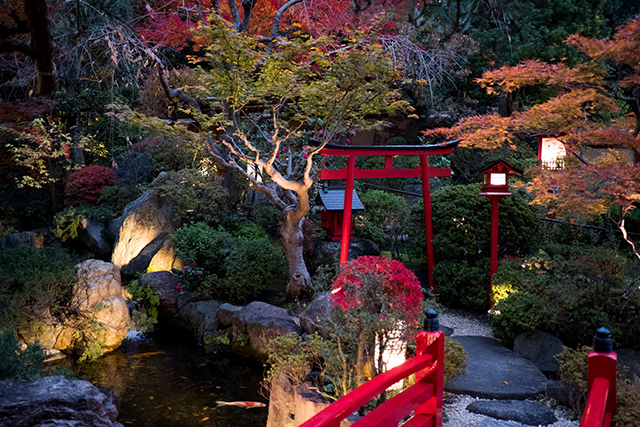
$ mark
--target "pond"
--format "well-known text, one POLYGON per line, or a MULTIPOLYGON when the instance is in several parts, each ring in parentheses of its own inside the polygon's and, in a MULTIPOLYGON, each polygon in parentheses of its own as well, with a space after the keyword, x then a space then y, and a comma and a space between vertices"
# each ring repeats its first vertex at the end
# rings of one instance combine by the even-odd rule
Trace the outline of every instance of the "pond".
POLYGON ((216 401, 251 401, 269 403, 260 393, 263 367, 260 363, 227 353, 204 354, 203 350, 192 341, 185 332, 164 327, 140 340, 124 340, 122 347, 93 362, 79 363, 72 368, 78 378, 86 379, 97 386, 107 387, 113 391, 119 411, 118 421, 126 426, 139 427, 189 427, 193 426, 240 427, 245 426, 258 427, 266 425, 267 408, 245 409, 231 406, 217 407, 216 401))

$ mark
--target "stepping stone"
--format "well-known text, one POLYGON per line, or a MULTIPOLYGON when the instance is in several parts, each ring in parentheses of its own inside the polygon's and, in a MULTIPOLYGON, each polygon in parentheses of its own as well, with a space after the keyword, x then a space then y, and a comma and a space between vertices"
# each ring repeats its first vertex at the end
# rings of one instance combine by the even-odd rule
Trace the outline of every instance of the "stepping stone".
POLYGON ((503 346, 499 341, 492 338, 477 336, 456 336, 456 338, 468 353, 467 374, 450 381, 445 385, 444 390, 450 392, 488 399, 499 399, 522 400, 535 397, 545 391, 547 380, 544 374, 531 362, 503 346))
POLYGON ((496 420, 482 420, 474 427, 513 427, 514 425, 512 422, 496 420))
POLYGON ((524 424, 536 426, 545 426, 558 421, 551 409, 537 402, 526 401, 506 400, 497 401, 476 401, 467 406, 467 411, 475 413, 485 415, 502 420, 515 421, 524 424))

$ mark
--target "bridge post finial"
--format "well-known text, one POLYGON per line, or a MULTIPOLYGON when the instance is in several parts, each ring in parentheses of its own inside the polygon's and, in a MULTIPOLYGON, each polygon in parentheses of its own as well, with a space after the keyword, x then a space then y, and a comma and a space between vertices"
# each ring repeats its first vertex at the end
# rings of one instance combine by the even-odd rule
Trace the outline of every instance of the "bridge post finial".
POLYGON ((423 330, 430 332, 435 332, 439 330, 439 321, 438 316, 436 311, 430 308, 425 314, 424 326, 423 330))

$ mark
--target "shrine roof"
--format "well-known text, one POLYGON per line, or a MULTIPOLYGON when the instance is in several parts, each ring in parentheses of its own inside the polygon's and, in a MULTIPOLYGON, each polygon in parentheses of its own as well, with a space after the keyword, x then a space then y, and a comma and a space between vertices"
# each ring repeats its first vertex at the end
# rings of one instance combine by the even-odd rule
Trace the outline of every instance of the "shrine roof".
MULTIPOLYGON (((329 211, 342 211, 344 208, 345 188, 328 188, 319 190, 318 195, 325 208, 329 211)), ((352 210, 361 210, 365 209, 357 194, 356 189, 353 190, 352 205, 352 210)))

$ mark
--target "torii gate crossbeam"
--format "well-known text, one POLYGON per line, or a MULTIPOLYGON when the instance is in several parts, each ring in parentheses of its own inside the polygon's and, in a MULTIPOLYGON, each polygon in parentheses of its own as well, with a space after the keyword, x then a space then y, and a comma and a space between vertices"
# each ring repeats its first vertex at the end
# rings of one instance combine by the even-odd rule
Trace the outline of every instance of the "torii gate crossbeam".
POLYGON ((450 154, 459 141, 455 140, 443 144, 428 146, 348 146, 326 145, 319 154, 329 156, 347 156, 347 167, 339 170, 321 170, 321 179, 346 179, 340 261, 341 266, 348 261, 349 238, 351 232, 352 200, 354 178, 364 178, 421 177, 422 179, 428 272, 430 289, 435 294, 435 283, 433 279, 434 259, 431 198, 430 187, 430 177, 446 177, 451 175, 451 170, 447 168, 436 168, 429 166, 428 155, 443 155, 450 154), (355 156, 385 156, 385 169, 361 169, 355 167, 355 156), (393 169, 393 156, 400 155, 415 155, 420 156, 420 165, 413 169, 393 169))

